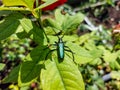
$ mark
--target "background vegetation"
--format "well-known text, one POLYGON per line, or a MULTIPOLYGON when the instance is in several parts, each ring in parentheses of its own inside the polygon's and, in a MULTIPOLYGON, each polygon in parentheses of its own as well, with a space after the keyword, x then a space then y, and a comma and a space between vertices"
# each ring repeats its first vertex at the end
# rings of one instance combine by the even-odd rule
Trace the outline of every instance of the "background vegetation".
MULTIPOLYGON (((84 0, 70 0, 65 4, 59 7, 55 10, 47 11, 43 11, 41 16, 40 13, 36 10, 41 9, 45 6, 40 5, 35 8, 36 12, 34 12, 33 7, 31 10, 31 6, 28 6, 30 3, 27 6, 23 4, 24 8, 21 7, 9 7, 11 3, 6 3, 10 1, 3 0, 6 7, 1 6, 0 10, 0 38, 1 42, 0 47, 0 89, 5 90, 9 89, 18 90, 56 90, 56 88, 59 90, 93 90, 120 90, 120 60, 119 31, 117 32, 114 30, 120 30, 120 26, 119 24, 120 18, 119 13, 120 15, 120 1, 118 0, 84 0), (45 60, 47 53, 51 50, 55 49, 57 47, 50 45, 59 40, 57 36, 62 36, 64 35, 63 39, 66 43, 64 44, 69 47, 74 53, 74 58, 75 56, 74 62, 71 53, 67 52, 63 61, 58 63, 59 60, 56 54, 58 52, 53 52, 49 54, 47 60, 45 60), (39 26, 38 21, 40 15, 42 19, 41 21, 42 25, 39 26), (48 42, 44 32, 45 32, 50 41, 48 42), (12 8, 13 12, 8 10, 12 8), (20 11, 16 10, 20 8, 20 11), (26 9, 23 12, 22 9, 26 9)), ((53 2, 51 0, 47 0, 46 6, 53 2)))

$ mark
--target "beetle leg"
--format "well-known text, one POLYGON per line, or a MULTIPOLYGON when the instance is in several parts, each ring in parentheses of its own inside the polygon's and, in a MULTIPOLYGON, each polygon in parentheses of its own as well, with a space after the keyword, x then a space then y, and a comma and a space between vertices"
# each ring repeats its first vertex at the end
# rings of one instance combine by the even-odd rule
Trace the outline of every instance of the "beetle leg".
POLYGON ((57 49, 52 49, 54 50, 50 50, 46 55, 45 60, 47 59, 48 55, 52 52, 56 50, 57 49))
POLYGON ((74 54, 75 54, 68 46, 64 46, 65 48, 68 48, 68 50, 66 49, 66 51, 70 52, 74 54))
POLYGON ((68 50, 72 51, 68 46, 64 46, 64 47, 70 49, 68 50))
MULTIPOLYGON (((74 58, 74 54, 70 48, 68 46, 68 49, 64 49, 66 50, 64 51, 71 52, 73 59, 73 60, 75 63, 74 58)), ((67 55, 68 55, 68 54, 67 53, 67 55)))

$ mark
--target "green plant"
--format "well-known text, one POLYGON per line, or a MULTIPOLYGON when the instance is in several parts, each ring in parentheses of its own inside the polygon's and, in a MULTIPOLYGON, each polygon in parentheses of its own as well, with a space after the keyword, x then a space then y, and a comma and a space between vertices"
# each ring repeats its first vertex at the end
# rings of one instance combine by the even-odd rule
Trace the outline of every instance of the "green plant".
POLYGON ((4 43, 3 41, 9 38, 13 34, 18 35, 16 36, 20 39, 29 38, 33 40, 37 45, 38 46, 33 49, 32 49, 30 53, 26 56, 21 64, 15 67, 7 77, 2 80, 2 83, 8 83, 12 82, 13 83, 17 83, 19 87, 23 87, 27 85, 29 85, 33 82, 40 82, 40 84, 43 90, 57 90, 55 89, 62 90, 84 90, 85 88, 83 80, 77 64, 80 62, 81 58, 81 51, 83 51, 88 52, 83 49, 83 48, 79 46, 79 43, 74 43, 80 38, 76 35, 74 35, 74 34, 80 22, 82 22, 84 18, 84 15, 80 13, 75 14, 77 15, 71 16, 68 14, 63 15, 59 9, 55 11, 55 19, 48 18, 42 21, 41 18, 42 14, 42 9, 47 6, 57 1, 55 0, 43 0, 45 3, 38 5, 38 0, 36 0, 36 7, 34 7, 34 0, 16 0, 18 1, 13 0, 11 3, 11 0, 3 0, 3 4, 0 8, 0 10, 13 10, 11 11, 0 11, 1 12, 1 16, 5 16, 4 17, 0 22, 0 32, 1 30, 0 36, 0 40, 4 43), (65 44, 70 47, 73 52, 76 54, 74 54, 76 65, 73 61, 69 56, 72 54, 68 52, 63 61, 64 62, 59 62, 57 57, 57 53, 55 52, 51 53, 46 61, 45 58, 48 52, 53 48, 55 47, 49 47, 49 44, 54 44, 55 41, 58 41, 57 37, 53 31, 53 30, 61 35, 65 34, 63 40, 68 42, 65 44), (32 19, 28 18, 28 15, 30 15, 36 19, 36 21, 32 21, 32 19), (77 49, 74 48, 76 47, 77 49))
MULTIPOLYGON (((91 32, 84 34, 80 36, 77 36, 76 31, 77 28, 84 18, 83 14, 79 12, 72 15, 67 14, 69 13, 64 12, 59 9, 55 10, 54 18, 49 17, 43 20, 42 20, 42 12, 43 8, 47 7, 57 0, 41 0, 45 2, 39 5, 38 0, 36 0, 37 3, 35 4, 34 0, 21 0, 15 1, 11 3, 11 0, 3 0, 3 4, 0 8, 0 15, 1 19, 0 23, 0 27, 1 34, 0 32, 1 47, 5 47, 8 49, 3 49, 3 53, 6 52, 4 56, 0 51, 0 57, 7 58, 11 61, 17 62, 17 59, 20 58, 21 62, 14 68, 12 70, 9 75, 4 78, 1 83, 12 83, 9 87, 11 89, 19 88, 25 90, 38 85, 37 89, 48 90, 86 90, 104 90, 107 85, 115 89, 120 89, 119 85, 119 81, 120 77, 119 78, 120 60, 120 50, 114 51, 113 46, 110 42, 111 42, 111 36, 110 32, 105 30, 101 25, 95 29, 96 28, 90 27, 91 32), (65 52, 65 58, 60 62, 58 58, 57 51, 49 53, 49 51, 53 50, 57 47, 53 44, 58 41, 58 36, 61 37, 64 35, 63 39, 66 43, 64 44, 70 48, 74 55, 74 62, 71 52, 65 52), (110 74, 112 81, 108 82, 108 83, 103 79, 103 75, 109 74, 110 74), (29 42, 33 42, 36 46, 30 47, 29 42), (28 48, 27 53, 23 47, 28 48), (47 55, 47 61, 45 59, 47 55)), ((0 63, 0 72, 5 68, 5 63, 0 63)), ((84 23, 83 26, 89 27, 84 23)), ((89 0, 94 4, 93 0, 89 0)))

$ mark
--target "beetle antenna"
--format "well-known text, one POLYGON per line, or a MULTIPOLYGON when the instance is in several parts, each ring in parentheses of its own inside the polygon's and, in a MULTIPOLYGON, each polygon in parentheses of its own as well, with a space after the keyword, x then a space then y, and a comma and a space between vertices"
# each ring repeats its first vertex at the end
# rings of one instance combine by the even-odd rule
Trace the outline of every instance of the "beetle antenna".
POLYGON ((57 34, 57 33, 53 28, 54 33, 57 35, 58 39, 60 39, 60 38, 57 34))
POLYGON ((60 38, 63 38, 65 34, 65 32, 62 37, 60 38))
POLYGON ((61 38, 63 38, 65 36, 66 32, 65 32, 61 38))

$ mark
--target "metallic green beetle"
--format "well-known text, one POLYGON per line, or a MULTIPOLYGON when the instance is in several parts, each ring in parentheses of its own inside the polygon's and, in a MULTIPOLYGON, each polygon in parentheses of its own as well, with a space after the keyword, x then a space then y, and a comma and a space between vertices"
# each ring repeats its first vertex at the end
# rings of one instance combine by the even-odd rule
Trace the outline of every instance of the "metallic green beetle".
POLYGON ((57 46, 57 54, 59 59, 62 60, 64 59, 64 41, 63 43, 62 38, 59 38, 58 42, 55 42, 57 46))
POLYGON ((46 59, 49 53, 54 51, 57 50, 57 54, 59 62, 63 61, 65 56, 65 51, 70 52, 72 53, 73 60, 74 62, 74 57, 73 53, 74 54, 71 49, 67 46, 65 46, 65 44, 62 39, 64 37, 61 38, 57 36, 58 38, 58 42, 55 42, 55 44, 57 47, 57 48, 52 50, 47 54, 46 59))

